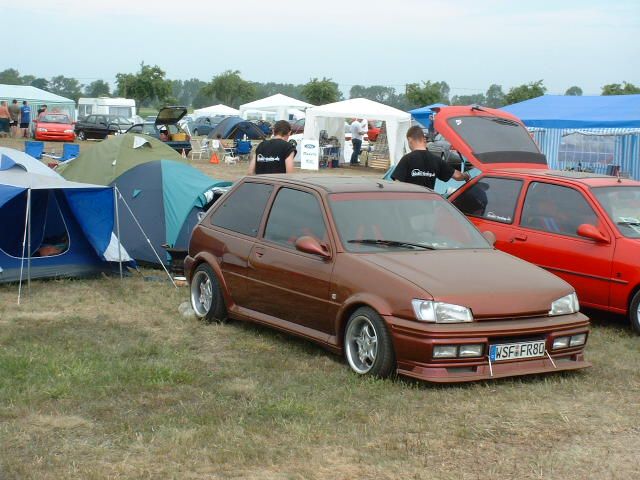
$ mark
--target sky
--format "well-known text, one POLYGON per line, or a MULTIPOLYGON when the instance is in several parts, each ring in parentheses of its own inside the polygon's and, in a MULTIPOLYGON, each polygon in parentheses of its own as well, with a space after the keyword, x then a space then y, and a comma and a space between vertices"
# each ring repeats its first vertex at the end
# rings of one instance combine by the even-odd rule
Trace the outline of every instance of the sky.
POLYGON ((330 77, 346 93, 353 84, 392 86, 403 92, 406 84, 424 81, 447 81, 454 96, 483 92, 492 84, 500 84, 506 92, 510 87, 542 79, 549 92, 561 94, 572 85, 580 86, 586 94, 599 94, 603 85, 625 81, 640 85, 640 1, 542 0, 531 2, 516 0, 371 0, 359 2, 334 0, 313 1, 301 0, 168 1, 116 0, 0 0, 0 8, 5 27, 15 34, 16 48, 4 48, 0 60, 0 70, 15 68, 21 73, 49 78, 58 74, 78 78, 84 85, 101 78, 113 85, 116 73, 136 73, 141 62, 162 67, 169 79, 198 78, 205 81, 226 70, 239 70, 244 79, 262 82, 305 83, 312 78, 330 77), (26 25, 33 34, 21 34, 19 25, 26 25))

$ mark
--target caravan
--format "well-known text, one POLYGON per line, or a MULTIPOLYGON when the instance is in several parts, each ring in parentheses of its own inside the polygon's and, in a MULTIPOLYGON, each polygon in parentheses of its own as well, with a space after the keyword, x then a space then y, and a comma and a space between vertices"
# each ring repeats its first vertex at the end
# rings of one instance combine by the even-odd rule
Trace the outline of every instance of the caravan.
POLYGON ((136 110, 135 100, 123 98, 98 97, 100 98, 80 98, 78 101, 78 113, 77 118, 80 119, 92 114, 114 115, 128 119, 132 124, 139 123, 143 120, 138 117, 136 110))

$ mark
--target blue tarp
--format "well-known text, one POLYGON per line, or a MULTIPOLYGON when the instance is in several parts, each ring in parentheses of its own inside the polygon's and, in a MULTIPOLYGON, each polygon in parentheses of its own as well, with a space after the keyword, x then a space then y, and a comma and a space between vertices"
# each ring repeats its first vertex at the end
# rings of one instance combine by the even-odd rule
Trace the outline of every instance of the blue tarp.
POLYGON ((432 109, 438 107, 443 107, 447 105, 440 103, 436 103, 412 110, 409 111, 409 112, 415 120, 421 124, 426 128, 430 128, 432 123, 431 115, 434 113, 432 109))
POLYGON ((566 129, 571 128, 640 128, 640 95, 590 96, 546 95, 504 107, 501 109, 520 118, 527 127, 566 129))

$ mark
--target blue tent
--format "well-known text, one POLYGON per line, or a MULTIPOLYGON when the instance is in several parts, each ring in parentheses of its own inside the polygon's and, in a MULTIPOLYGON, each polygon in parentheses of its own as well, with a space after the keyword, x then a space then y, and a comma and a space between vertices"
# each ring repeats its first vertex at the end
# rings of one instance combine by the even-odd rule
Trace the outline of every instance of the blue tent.
POLYGON ((0 282, 8 282, 31 278, 82 276, 112 270, 121 253, 122 262, 129 262, 130 258, 124 248, 120 247, 112 232, 114 224, 114 196, 112 188, 66 181, 58 175, 31 173, 21 164, 12 160, 7 154, 1 154, 0 159, 0 224, 3 230, 0 236, 0 282))
POLYGON ((223 139, 232 139, 236 140, 241 139, 246 135, 249 140, 260 140, 265 138, 265 133, 257 125, 238 116, 234 116, 226 118, 209 132, 208 138, 213 139, 218 138, 218 134, 223 139))
POLYGON ((192 230, 198 222, 198 214, 208 207, 220 192, 220 188, 228 187, 232 182, 215 180, 186 164, 168 160, 158 160, 141 164, 128 170, 115 179, 112 185, 116 186, 127 206, 119 210, 121 241, 133 258, 139 261, 152 264, 158 264, 158 260, 136 222, 138 222, 163 262, 168 264, 169 258, 163 244, 175 249, 187 250, 192 230))
POLYGON ((436 103, 412 110, 408 111, 416 121, 420 123, 423 127, 428 129, 432 128, 432 116, 434 112, 432 108, 447 106, 444 104, 440 103, 436 103))
POLYGON ((640 179, 640 95, 596 96, 577 96, 546 95, 504 107, 504 110, 520 118, 529 129, 545 155, 551 168, 561 169, 576 168, 592 170, 597 173, 606 173, 618 167, 635 179, 640 179))

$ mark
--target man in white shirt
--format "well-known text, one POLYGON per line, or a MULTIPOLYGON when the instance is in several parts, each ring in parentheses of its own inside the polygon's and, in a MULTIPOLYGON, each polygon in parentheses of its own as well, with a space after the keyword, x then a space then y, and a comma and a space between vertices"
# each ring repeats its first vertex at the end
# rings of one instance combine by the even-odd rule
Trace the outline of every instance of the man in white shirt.
POLYGON ((366 133, 361 124, 359 119, 357 118, 352 121, 350 128, 352 139, 353 152, 350 161, 350 165, 359 165, 359 157, 361 149, 362 143, 363 134, 366 133))

